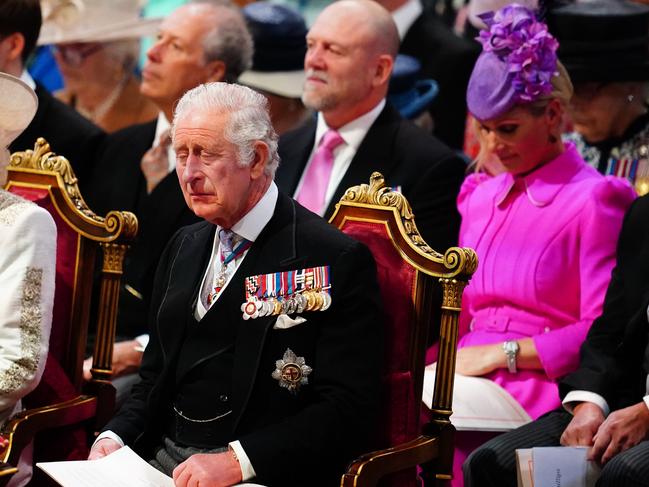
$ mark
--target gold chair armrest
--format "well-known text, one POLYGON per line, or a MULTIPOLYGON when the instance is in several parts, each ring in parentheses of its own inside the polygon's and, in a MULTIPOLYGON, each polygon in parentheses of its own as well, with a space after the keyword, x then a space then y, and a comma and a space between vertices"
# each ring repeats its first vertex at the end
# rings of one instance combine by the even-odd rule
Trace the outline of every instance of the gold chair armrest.
POLYGON ((375 487, 380 479, 386 476, 429 461, 435 458, 439 453, 439 437, 421 436, 413 440, 387 449, 371 452, 363 455, 352 462, 341 479, 340 487, 375 487))

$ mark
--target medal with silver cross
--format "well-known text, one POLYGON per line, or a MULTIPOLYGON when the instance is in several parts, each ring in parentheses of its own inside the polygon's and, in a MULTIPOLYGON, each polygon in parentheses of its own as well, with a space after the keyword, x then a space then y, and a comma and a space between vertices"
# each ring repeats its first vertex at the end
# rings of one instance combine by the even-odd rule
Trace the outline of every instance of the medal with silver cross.
POLYGON ((308 384, 308 377, 312 371, 311 367, 306 365, 304 357, 298 357, 291 349, 287 349, 284 354, 282 359, 275 362, 276 368, 272 374, 272 378, 279 381, 280 387, 285 388, 292 394, 296 394, 301 386, 308 384))

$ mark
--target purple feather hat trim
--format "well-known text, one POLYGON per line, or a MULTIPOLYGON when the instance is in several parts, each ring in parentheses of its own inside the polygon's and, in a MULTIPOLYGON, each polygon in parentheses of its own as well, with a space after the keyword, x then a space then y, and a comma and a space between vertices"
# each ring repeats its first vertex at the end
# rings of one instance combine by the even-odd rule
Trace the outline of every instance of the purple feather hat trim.
POLYGON ((496 12, 489 12, 480 16, 487 26, 487 30, 481 31, 477 39, 484 47, 472 74, 467 95, 469 110, 480 119, 492 118, 502 114, 504 108, 509 108, 518 103, 528 103, 536 100, 552 91, 552 77, 558 74, 556 52, 559 45, 555 38, 549 33, 546 25, 538 21, 531 10, 518 4, 512 4, 496 12), (494 99, 492 95, 497 95, 506 99, 494 99), (494 105, 490 108, 484 105, 488 102, 494 105), (500 113, 494 114, 494 108, 500 113), (493 78, 496 71, 499 75, 493 78), (499 63, 503 66, 493 66, 499 63), (488 99, 483 99, 486 94, 488 99))

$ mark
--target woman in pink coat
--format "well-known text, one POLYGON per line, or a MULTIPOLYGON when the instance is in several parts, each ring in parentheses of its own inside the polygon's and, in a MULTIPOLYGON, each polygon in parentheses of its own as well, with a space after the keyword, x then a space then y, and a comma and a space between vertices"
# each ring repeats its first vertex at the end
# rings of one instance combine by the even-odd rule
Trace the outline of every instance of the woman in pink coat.
MULTIPOLYGON (((460 245, 476 249, 480 265, 464 294, 456 369, 459 374, 489 378, 504 387, 534 419, 560 405, 556 380, 576 368, 581 345, 592 322, 600 313, 614 261, 615 249, 624 214, 635 195, 626 181, 604 176, 585 164, 573 145, 563 143, 561 137, 564 108, 572 93, 572 86, 565 70, 556 57, 557 42, 528 9, 515 4, 484 16, 488 29, 480 34, 483 51, 475 66, 468 88, 467 99, 469 109, 478 122, 488 152, 496 154, 506 171, 492 178, 474 174, 467 178, 458 196, 458 207, 462 217, 460 245)), ((461 464, 467 454, 484 440, 484 435, 460 431, 457 436, 456 463, 454 485, 462 485, 461 464)))

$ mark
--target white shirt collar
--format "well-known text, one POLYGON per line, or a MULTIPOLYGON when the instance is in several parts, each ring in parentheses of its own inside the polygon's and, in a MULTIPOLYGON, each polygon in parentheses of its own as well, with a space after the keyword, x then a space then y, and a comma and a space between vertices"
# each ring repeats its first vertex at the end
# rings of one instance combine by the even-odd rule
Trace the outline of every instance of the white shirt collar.
POLYGON ((278 198, 278 189, 275 183, 271 182, 270 186, 262 197, 252 209, 247 213, 236 223, 230 228, 233 232, 249 241, 254 242, 273 216, 278 198))
MULTIPOLYGON (((343 126, 337 130, 343 139, 346 145, 352 147, 355 153, 358 149, 368 131, 380 114, 387 102, 383 98, 374 108, 343 126)), ((314 147, 318 147, 320 141, 329 128, 324 118, 323 114, 319 111, 317 122, 315 143, 314 147)))
POLYGON ((34 90, 36 89, 36 84, 34 80, 28 72, 27 70, 23 70, 22 75, 21 73, 20 79, 24 82, 31 88, 34 90))
MULTIPOLYGON (((162 110, 158 115, 156 125, 155 135, 153 140, 152 147, 158 145, 160 138, 164 131, 171 129, 171 123, 167 119, 162 110)), ((175 171, 176 161, 176 156, 175 152, 173 148, 173 144, 169 144, 167 151, 168 163, 168 168, 169 172, 175 171)))
POLYGON ((157 145, 160 138, 164 131, 171 129, 171 123, 167 119, 163 112, 159 112, 157 119, 155 135, 152 147, 154 147, 157 145))
POLYGON ((409 0, 403 5, 390 13, 397 27, 400 39, 403 40, 408 31, 412 25, 422 13, 423 9, 419 0, 409 0))

